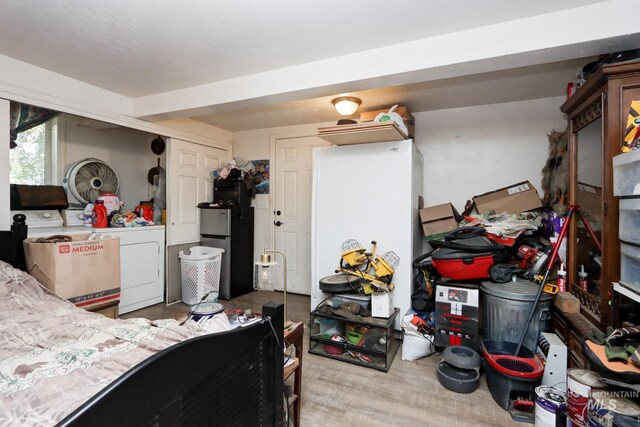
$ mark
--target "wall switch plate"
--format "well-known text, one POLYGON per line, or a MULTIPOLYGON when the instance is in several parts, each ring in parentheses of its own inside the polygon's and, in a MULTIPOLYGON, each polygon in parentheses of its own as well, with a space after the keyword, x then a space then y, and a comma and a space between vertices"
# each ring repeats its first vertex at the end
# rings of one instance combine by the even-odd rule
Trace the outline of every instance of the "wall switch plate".
POLYGON ((256 208, 259 209, 267 209, 268 207, 268 200, 257 200, 256 203, 256 208))

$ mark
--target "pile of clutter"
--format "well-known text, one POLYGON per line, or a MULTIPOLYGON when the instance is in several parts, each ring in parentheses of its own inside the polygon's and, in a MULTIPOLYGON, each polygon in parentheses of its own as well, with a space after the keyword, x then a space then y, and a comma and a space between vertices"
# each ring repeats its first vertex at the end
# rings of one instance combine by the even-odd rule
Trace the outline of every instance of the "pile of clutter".
POLYGON ((83 214, 83 225, 87 227, 100 228, 110 227, 115 228, 133 227, 150 226, 154 225, 154 207, 152 203, 137 205, 134 210, 127 210, 123 209, 123 204, 116 195, 111 193, 104 193, 92 203, 88 203, 85 207, 83 214))
POLYGON ((393 312, 393 307, 391 303, 391 293, 395 287, 392 282, 394 273, 399 264, 400 258, 392 251, 386 251, 380 255, 376 254, 377 241, 372 241, 372 252, 366 252, 366 248, 354 239, 346 239, 341 246, 341 255, 339 266, 336 270, 337 274, 320 279, 320 290, 328 294, 345 293, 356 293, 371 296, 371 305, 372 309, 370 314, 374 317, 389 318, 393 312))
MULTIPOLYGON (((555 294, 557 307, 580 306, 574 296, 566 292, 566 279, 562 251, 564 220, 557 212, 545 211, 536 190, 527 181, 475 197, 467 210, 461 216, 450 203, 421 209, 420 216, 429 250, 414 261, 415 276, 411 310, 404 319, 405 340, 409 338, 408 359, 434 353, 434 347, 444 349, 436 369, 439 381, 445 388, 460 393, 472 393, 478 386, 481 365, 486 375, 488 387, 495 402, 510 413, 514 420, 552 426, 560 419, 570 420, 573 425, 613 425, 612 420, 640 419, 639 399, 620 394, 621 387, 633 388, 640 380, 640 362, 631 373, 626 362, 625 375, 621 375, 614 364, 622 360, 640 361, 640 329, 628 328, 611 332, 608 336, 595 333, 582 344, 584 355, 598 372, 567 368, 568 348, 553 332, 550 312, 555 294), (608 378, 619 382, 614 387, 608 378), (417 339, 422 339, 422 346, 417 345, 417 339)), ((579 270, 580 286, 587 292, 597 290, 598 282, 588 278, 600 276, 599 250, 592 250, 590 260, 579 270)), ((584 219, 585 227, 600 228, 599 218, 584 219)))
POLYGON ((269 184, 269 172, 268 163, 257 161, 246 161, 235 159, 231 159, 225 167, 211 171, 211 175, 214 180, 241 181, 252 191, 252 197, 258 188, 269 184))

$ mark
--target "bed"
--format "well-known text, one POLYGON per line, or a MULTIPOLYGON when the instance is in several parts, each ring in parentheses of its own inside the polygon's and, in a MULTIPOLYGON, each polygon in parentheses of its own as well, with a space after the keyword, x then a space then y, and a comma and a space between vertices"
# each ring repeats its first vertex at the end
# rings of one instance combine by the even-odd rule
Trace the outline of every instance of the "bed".
MULTIPOLYGON (((31 276, 6 262, 0 261, 0 420, 0 426, 21 425, 99 426, 104 425, 135 426, 212 426, 267 426, 283 424, 283 366, 282 329, 283 311, 280 304, 268 304, 263 307, 264 318, 248 326, 231 329, 224 314, 202 323, 189 321, 182 325, 175 320, 151 321, 144 319, 115 320, 82 310, 52 294, 31 276)), ((0 236, 0 246, 10 244, 14 237, 4 232, 0 236)))

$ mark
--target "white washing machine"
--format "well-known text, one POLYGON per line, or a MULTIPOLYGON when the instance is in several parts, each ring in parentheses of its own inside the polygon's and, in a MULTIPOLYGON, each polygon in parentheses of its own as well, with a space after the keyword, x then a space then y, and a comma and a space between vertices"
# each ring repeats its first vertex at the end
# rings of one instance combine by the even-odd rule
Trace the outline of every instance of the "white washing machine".
POLYGON ((104 228, 98 229, 79 226, 65 227, 30 228, 28 232, 28 237, 41 237, 62 234, 74 235, 86 233, 95 233, 112 235, 120 238, 121 282, 121 295, 118 313, 122 314, 159 303, 164 301, 165 241, 165 228, 162 224, 157 226, 120 228, 104 228))

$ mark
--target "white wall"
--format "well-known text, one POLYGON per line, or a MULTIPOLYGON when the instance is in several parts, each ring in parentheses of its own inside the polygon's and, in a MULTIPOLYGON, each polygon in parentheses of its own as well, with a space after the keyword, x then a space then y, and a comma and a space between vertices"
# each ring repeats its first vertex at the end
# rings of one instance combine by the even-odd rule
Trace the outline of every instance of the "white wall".
POLYGON ((534 100, 416 113, 416 144, 424 156, 424 191, 425 207, 450 202, 460 211, 464 208, 465 202, 476 195, 529 179, 541 195, 541 172, 548 155, 548 140, 546 134, 553 129, 562 130, 566 129, 566 121, 559 109, 565 98, 555 97, 534 100))
POLYGON ((65 165, 61 173, 65 173, 72 164, 80 160, 90 157, 96 158, 106 162, 114 171, 119 181, 120 189, 119 196, 120 200, 125 202, 125 207, 132 210, 140 201, 148 200, 152 197, 151 188, 147 182, 148 170, 157 165, 157 159, 161 156, 161 166, 165 166, 165 155, 157 156, 151 151, 151 141, 158 135, 118 127, 103 129, 97 129, 91 126, 88 120, 68 115, 64 119, 65 124, 64 137, 64 151, 65 165))
MULTIPOLYGON (((288 136, 301 136, 316 135, 318 126, 331 125, 335 124, 335 121, 331 123, 320 123, 305 125, 267 128, 255 130, 238 132, 234 133, 232 150, 234 158, 239 161, 269 159, 270 157, 270 145, 271 137, 288 136)), ((271 247, 270 224, 270 218, 269 214, 272 206, 272 195, 273 187, 270 187, 270 195, 256 195, 256 199, 252 201, 252 206, 256 207, 255 211, 254 230, 254 258, 256 260, 265 245, 271 247), (267 201, 267 208, 258 208, 258 201, 267 201)))
POLYGON ((153 122, 154 124, 186 132, 206 138, 216 140, 225 146, 231 146, 233 137, 233 133, 229 131, 213 126, 204 123, 190 118, 185 118, 181 119, 177 119, 153 122))
MULTIPOLYGON (((558 108, 565 99, 558 97, 535 100, 420 113, 416 114, 416 145, 424 155, 424 190, 425 206, 451 201, 458 209, 462 209, 466 201, 476 195, 525 180, 530 180, 540 193, 541 171, 546 161, 548 152, 547 134, 553 129, 559 130, 566 128, 566 121, 558 108)), ((270 151, 270 140, 273 135, 314 135, 319 127, 333 123, 317 123, 306 125, 269 128, 234 133, 233 146, 234 157, 243 160, 268 159, 270 151)), ((254 259, 259 254, 263 246, 270 244, 270 203, 268 209, 255 209, 254 259)), ((394 170, 390 164, 387 179, 393 179, 393 174, 403 172, 394 170)), ((262 198, 270 201, 269 196, 257 195, 257 201, 262 198)))

